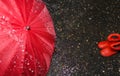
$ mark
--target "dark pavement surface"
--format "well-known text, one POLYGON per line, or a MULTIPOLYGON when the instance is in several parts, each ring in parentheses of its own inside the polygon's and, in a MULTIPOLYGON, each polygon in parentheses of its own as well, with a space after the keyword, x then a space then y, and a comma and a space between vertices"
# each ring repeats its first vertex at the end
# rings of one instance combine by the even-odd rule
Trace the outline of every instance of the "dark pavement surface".
POLYGON ((117 54, 113 56, 107 58, 103 57, 99 54, 99 50, 101 50, 97 47, 97 43, 100 41, 105 40, 108 35, 113 32, 120 33, 120 0, 43 0, 45 1, 54 21, 56 33, 57 34, 56 43, 56 47, 55 52, 54 52, 52 61, 51 66, 49 71, 48 76, 120 76, 120 53, 117 54))

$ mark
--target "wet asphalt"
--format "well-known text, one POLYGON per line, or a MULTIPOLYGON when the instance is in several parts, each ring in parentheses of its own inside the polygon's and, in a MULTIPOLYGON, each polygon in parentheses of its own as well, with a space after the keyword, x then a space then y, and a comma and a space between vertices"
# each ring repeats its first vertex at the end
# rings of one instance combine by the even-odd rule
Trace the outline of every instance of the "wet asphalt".
POLYGON ((99 54, 100 50, 97 46, 97 44, 98 42, 106 39, 109 34, 114 33, 120 33, 120 0, 44 0, 48 8, 53 19, 57 37, 56 40, 55 52, 54 52, 53 56, 52 61, 49 72, 47 76, 120 76, 120 53, 117 54, 110 57, 103 57, 99 54))

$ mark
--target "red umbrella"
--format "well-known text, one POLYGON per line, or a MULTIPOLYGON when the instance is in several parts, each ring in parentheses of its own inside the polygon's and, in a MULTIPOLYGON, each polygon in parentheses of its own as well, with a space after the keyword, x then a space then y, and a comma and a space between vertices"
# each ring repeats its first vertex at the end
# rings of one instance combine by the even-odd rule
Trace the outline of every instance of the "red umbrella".
POLYGON ((51 58, 54 48, 55 33, 52 20, 46 7, 44 3, 40 0, 0 0, 0 76, 46 76, 47 73, 49 68, 51 58))

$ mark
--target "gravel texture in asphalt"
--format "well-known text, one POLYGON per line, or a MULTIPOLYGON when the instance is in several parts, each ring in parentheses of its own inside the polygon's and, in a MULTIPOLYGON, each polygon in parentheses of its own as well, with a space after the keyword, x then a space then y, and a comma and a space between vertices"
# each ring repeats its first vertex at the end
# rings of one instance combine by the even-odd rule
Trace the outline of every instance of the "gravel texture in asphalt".
POLYGON ((56 41, 56 46, 55 51, 53 55, 51 66, 49 71, 48 76, 120 76, 120 53, 110 57, 103 57, 99 54, 100 50, 97 46, 97 44, 98 42, 106 39, 108 35, 115 32, 116 33, 120 33, 120 0, 44 0, 48 8, 53 19, 57 36, 56 41))

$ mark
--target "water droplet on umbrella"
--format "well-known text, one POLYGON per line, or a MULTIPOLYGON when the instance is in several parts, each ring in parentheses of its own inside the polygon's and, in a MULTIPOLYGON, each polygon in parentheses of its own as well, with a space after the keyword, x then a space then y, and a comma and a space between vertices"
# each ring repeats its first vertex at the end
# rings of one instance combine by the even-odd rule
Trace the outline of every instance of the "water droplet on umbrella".
POLYGON ((22 50, 23 53, 25 50, 22 50))
POLYGON ((35 71, 31 70, 32 73, 35 71))
POLYGON ((34 69, 33 71, 30 67, 28 70, 33 73, 34 71, 34 69))
POLYGON ((2 19, 5 19, 5 16, 2 16, 2 19))
POLYGON ((39 64, 38 68, 42 67, 40 66, 39 64))
POLYGON ((17 61, 12 62, 15 64, 16 62, 17 61))
POLYGON ((29 72, 30 71, 33 69, 29 68, 29 72))
POLYGON ((14 69, 16 66, 17 65, 14 65, 14 69))
POLYGON ((30 63, 27 63, 27 65, 30 65, 30 63))

